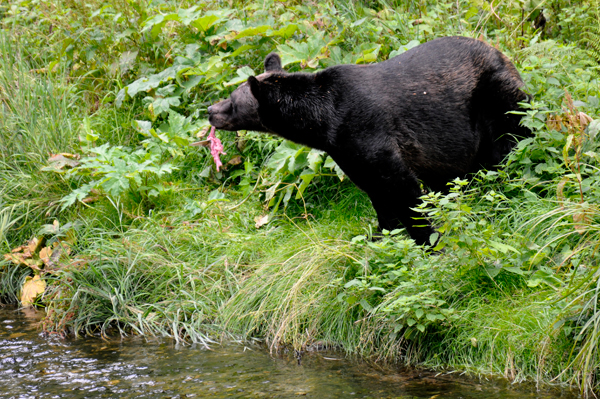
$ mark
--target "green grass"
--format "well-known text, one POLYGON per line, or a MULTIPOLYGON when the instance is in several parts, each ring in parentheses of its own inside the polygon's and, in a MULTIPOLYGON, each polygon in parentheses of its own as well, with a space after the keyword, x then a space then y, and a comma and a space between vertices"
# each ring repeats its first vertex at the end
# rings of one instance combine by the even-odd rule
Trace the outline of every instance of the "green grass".
POLYGON ((49 249, 62 248, 53 265, 30 267, 0 258, 0 301, 17 303, 26 275, 41 273, 49 286, 37 302, 49 312, 42 328, 58 332, 170 336, 177 341, 212 345, 223 339, 262 339, 273 349, 327 346, 379 361, 503 376, 511 381, 576 385, 585 395, 598 390, 600 315, 598 308, 599 156, 596 124, 600 116, 597 65, 578 44, 588 22, 581 7, 557 0, 553 30, 538 38, 516 2, 500 6, 493 13, 468 2, 329 2, 303 5, 298 2, 258 2, 165 3, 160 8, 140 2, 87 2, 85 8, 68 0, 45 6, 10 0, 23 7, 17 15, 0 4, 0 248, 4 254, 38 236, 49 249), (427 196, 424 210, 442 232, 443 251, 431 254, 413 244, 402 230, 372 242, 377 219, 367 197, 345 178, 342 182, 323 156, 280 145, 280 141, 265 135, 220 133, 227 151, 228 169, 217 174, 207 149, 187 146, 197 131, 178 128, 167 113, 154 113, 163 98, 171 96, 170 111, 189 118, 200 131, 208 104, 227 96, 242 65, 259 72, 266 53, 292 48, 290 69, 311 71, 344 60, 352 63, 371 53, 379 60, 413 40, 424 41, 449 34, 482 35, 516 60, 532 95, 532 106, 523 120, 535 133, 535 138, 520 145, 498 172, 474 175, 469 184, 457 182, 450 196, 427 196), (170 164, 178 168, 168 175, 144 174, 146 181, 162 184, 156 192, 138 186, 110 194, 101 185, 84 201, 63 209, 60 200, 96 176, 45 171, 50 154, 67 153, 96 157, 90 147, 103 145, 126 146, 144 156, 160 154, 156 165, 170 164), (222 20, 204 32, 184 18, 192 4, 203 10, 227 11, 227 22, 271 27, 236 40, 233 28, 222 20), (141 77, 153 79, 166 68, 197 55, 194 66, 116 106, 114 101, 121 89, 141 77), (590 126, 564 123, 560 132, 552 129, 547 116, 581 119, 580 110, 595 120, 590 126), (149 29, 157 14, 171 13, 171 21, 155 31, 149 29), (143 121, 164 136, 136 130, 134 121, 143 121), (297 23, 292 36, 271 34, 297 23), (267 225, 256 226, 263 216, 270 216, 267 225), (285 163, 270 163, 272 153, 285 163), (570 104, 565 87, 576 102, 570 104))

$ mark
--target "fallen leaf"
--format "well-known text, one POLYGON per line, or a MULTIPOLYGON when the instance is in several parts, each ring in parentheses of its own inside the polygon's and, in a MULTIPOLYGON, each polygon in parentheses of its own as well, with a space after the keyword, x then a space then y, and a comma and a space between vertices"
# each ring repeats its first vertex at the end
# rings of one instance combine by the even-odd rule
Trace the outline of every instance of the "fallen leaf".
POLYGON ((88 203, 92 203, 100 199, 100 197, 94 196, 88 196, 82 200, 82 202, 88 204, 88 203))
POLYGON ((38 252, 43 245, 45 241, 43 238, 39 239, 35 237, 27 243, 27 249, 23 252, 26 256, 30 257, 37 252, 38 252))
POLYGON ((90 191, 90 195, 82 200, 83 203, 92 203, 102 198, 102 194, 99 190, 95 189, 93 189, 90 191))
POLYGON ((269 222, 269 215, 265 215, 261 217, 255 217, 255 226, 257 229, 261 227, 269 222))
POLYGON ((204 128, 196 134, 196 137, 200 138, 206 135, 208 132, 210 128, 210 126, 207 126, 204 128))
POLYGON ((45 247, 41 249, 39 255, 40 258, 46 266, 49 266, 50 260, 50 258, 53 252, 52 248, 48 247, 45 247))
POLYGON ((20 246, 18 247, 17 247, 10 251, 13 253, 20 252, 21 252, 26 248, 28 247, 26 246, 20 246))
POLYGON ((192 146, 199 146, 208 147, 210 145, 210 141, 208 140, 202 140, 204 141, 200 141, 189 144, 192 146))
POLYGON ((49 165, 41 170, 48 171, 60 171, 65 168, 73 168, 79 165, 78 161, 80 158, 79 154, 60 153, 58 154, 52 154, 48 160, 49 165))
POLYGON ((234 157, 227 162, 228 165, 237 165, 242 163, 242 157, 238 155, 234 157))
POLYGON ((15 248, 8 254, 4 254, 4 258, 11 261, 15 264, 19 265, 21 264, 25 265, 29 265, 29 261, 38 246, 38 242, 35 238, 26 245, 15 248))
POLYGON ((42 270, 40 268, 42 265, 43 267, 43 262, 40 258, 36 259, 30 258, 31 259, 26 259, 24 260, 24 264, 29 267, 36 271, 42 270))
POLYGON ((12 261, 14 255, 12 253, 8 253, 3 255, 5 260, 10 261, 12 261))
POLYGON ((23 306, 32 306, 34 301, 38 296, 44 292, 46 285, 45 281, 41 280, 40 275, 36 275, 32 278, 31 276, 27 276, 23 285, 21 292, 21 302, 23 306))
POLYGON ((10 261, 15 264, 17 265, 24 264, 25 260, 22 253, 11 253, 7 254, 4 254, 4 256, 5 260, 10 261))

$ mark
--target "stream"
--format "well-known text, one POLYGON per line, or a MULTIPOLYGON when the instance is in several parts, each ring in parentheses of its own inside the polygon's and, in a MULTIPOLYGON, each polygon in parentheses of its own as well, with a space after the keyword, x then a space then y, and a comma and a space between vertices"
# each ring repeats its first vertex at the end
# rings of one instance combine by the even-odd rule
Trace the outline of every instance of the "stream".
POLYGON ((566 390, 552 390, 536 391, 532 385, 512 385, 501 379, 468 378, 457 374, 386 368, 362 361, 347 358, 340 352, 310 352, 304 354, 300 365, 293 354, 272 355, 261 346, 234 344, 215 345, 209 350, 202 346, 176 344, 171 340, 136 337, 106 341, 96 337, 66 339, 41 333, 39 325, 44 313, 34 310, 0 306, 0 398, 304 398, 322 398, 468 399, 472 398, 501 399, 545 399, 558 398, 573 399, 577 396, 566 390))

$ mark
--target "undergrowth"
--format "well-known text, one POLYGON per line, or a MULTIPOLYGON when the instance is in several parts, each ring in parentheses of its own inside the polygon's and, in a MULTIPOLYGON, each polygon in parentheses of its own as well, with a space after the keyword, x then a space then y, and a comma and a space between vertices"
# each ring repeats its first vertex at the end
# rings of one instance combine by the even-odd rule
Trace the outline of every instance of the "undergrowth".
POLYGON ((330 347, 382 361, 500 375, 510 380, 577 385, 585 396, 598 391, 598 346, 600 334, 598 240, 600 93, 596 39, 600 12, 597 1, 458 2, 410 1, 369 1, 304 3, 292 1, 141 2, 125 1, 54 2, 10 0, 0 4, 0 247, 5 255, 0 262, 0 300, 46 308, 45 330, 62 333, 165 335, 179 341, 210 345, 223 338, 264 339, 272 350, 330 347), (427 191, 419 208, 442 235, 433 254, 415 245, 401 229, 374 240, 375 214, 365 194, 358 190, 326 154, 256 132, 217 132, 225 145, 224 168, 216 171, 208 148, 189 146, 207 135, 206 108, 262 69, 262 60, 271 50, 280 53, 286 70, 310 72, 341 63, 369 63, 384 60, 426 41, 449 34, 476 37, 491 43, 514 60, 532 97, 521 116, 535 136, 520 142, 501 168, 452 182, 448 195, 427 191))

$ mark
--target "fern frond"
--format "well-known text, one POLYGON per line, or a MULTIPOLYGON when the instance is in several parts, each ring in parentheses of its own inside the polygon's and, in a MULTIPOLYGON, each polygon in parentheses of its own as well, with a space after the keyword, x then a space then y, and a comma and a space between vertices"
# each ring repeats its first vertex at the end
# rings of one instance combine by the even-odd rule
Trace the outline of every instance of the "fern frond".
POLYGON ((590 55, 590 56, 594 58, 596 62, 600 63, 600 31, 599 33, 587 31, 582 35, 583 37, 579 42, 587 47, 587 51, 590 55))
POLYGON ((583 29, 582 37, 579 41, 579 45, 583 46, 588 54, 598 63, 600 64, 600 1, 595 1, 591 11, 583 29))

